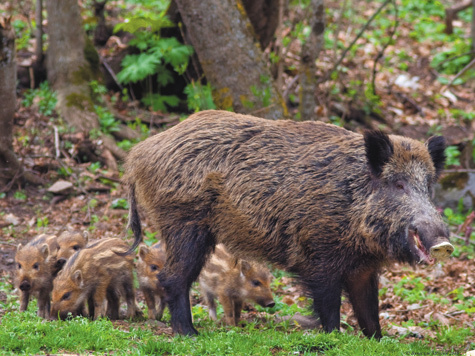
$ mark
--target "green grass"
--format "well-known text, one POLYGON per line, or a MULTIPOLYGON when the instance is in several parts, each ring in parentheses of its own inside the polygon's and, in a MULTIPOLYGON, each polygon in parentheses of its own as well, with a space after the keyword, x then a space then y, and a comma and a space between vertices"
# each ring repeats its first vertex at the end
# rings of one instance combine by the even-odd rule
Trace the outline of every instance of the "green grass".
POLYGON ((111 352, 115 354, 142 355, 158 354, 181 355, 292 355, 410 355, 414 354, 437 355, 429 346, 418 341, 410 344, 404 344, 392 338, 385 337, 379 342, 367 339, 360 335, 337 333, 327 334, 315 331, 294 331, 286 332, 263 326, 259 329, 214 327, 209 328, 205 327, 199 328, 201 335, 194 337, 173 337, 162 335, 154 335, 151 327, 145 327, 145 323, 130 323, 130 330, 116 329, 113 323, 105 319, 93 321, 83 318, 77 318, 67 321, 46 321, 35 316, 32 310, 24 313, 8 312, 3 316, 0 326, 0 351, 2 355, 40 354, 74 352, 90 352, 100 354, 111 352))

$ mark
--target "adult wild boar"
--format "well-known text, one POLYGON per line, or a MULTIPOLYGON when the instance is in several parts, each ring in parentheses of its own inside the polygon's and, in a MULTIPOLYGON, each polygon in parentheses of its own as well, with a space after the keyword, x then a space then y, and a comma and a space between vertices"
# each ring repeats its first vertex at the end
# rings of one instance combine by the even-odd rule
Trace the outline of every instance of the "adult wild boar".
POLYGON ((130 223, 135 235, 134 248, 142 241, 137 202, 141 205, 156 229, 160 231, 166 244, 168 259, 158 277, 166 292, 174 332, 185 334, 197 334, 192 322, 188 295, 190 287, 216 244, 222 242, 232 254, 247 259, 263 259, 297 275, 313 299, 314 312, 319 316, 325 331, 339 330, 341 295, 343 289, 347 292, 360 326, 366 336, 381 337, 378 309, 378 277, 381 266, 395 261, 413 264, 449 256, 454 250, 448 239, 448 230, 430 199, 430 192, 444 166, 444 137, 430 137, 424 145, 412 139, 385 134, 379 131, 367 131, 363 135, 320 122, 273 121, 221 111, 205 111, 193 115, 179 125, 137 144, 128 155, 124 180, 130 190, 131 213, 130 223))

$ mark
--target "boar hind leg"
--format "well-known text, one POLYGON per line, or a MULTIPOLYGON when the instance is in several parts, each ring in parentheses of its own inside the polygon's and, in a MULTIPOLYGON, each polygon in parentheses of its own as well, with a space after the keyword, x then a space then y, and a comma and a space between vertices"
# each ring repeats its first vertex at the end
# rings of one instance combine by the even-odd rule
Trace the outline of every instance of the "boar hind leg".
POLYGON ((112 320, 118 320, 119 318, 119 314, 120 300, 119 296, 116 291, 112 288, 108 288, 107 291, 107 316, 112 320))
POLYGON ((325 278, 318 278, 319 282, 317 285, 315 282, 310 285, 310 290, 312 294, 314 311, 316 315, 320 318, 324 331, 331 332, 334 330, 339 330, 340 326, 340 315, 341 299, 342 287, 340 283, 333 281, 333 283, 325 282, 325 278))
POLYGON ((167 256, 169 256, 164 267, 157 277, 164 289, 166 297, 165 301, 169 308, 171 315, 171 322, 174 332, 186 335, 193 335, 198 334, 192 323, 191 307, 189 297, 189 291, 193 282, 197 279, 207 257, 210 253, 215 242, 214 238, 205 226, 194 223, 188 225, 180 224, 174 226, 182 225, 181 229, 175 231, 169 235, 164 233, 167 249, 167 256))
POLYGON ((134 288, 132 283, 133 279, 132 275, 130 275, 130 278, 125 281, 124 282, 123 286, 125 294, 125 297, 127 305, 127 318, 130 319, 135 317, 136 315, 137 309, 136 311, 135 293, 134 288))
POLYGON ((372 269, 370 270, 365 270, 354 273, 347 277, 345 285, 347 291, 359 324, 364 334, 369 337, 381 338, 381 329, 379 321, 378 296, 378 282, 379 278, 377 270, 372 269))

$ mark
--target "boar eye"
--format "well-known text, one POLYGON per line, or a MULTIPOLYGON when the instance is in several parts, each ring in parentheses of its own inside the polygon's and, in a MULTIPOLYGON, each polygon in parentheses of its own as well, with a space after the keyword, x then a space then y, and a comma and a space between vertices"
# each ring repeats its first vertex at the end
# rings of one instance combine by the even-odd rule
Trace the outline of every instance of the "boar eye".
POLYGON ((33 269, 38 270, 39 268, 39 263, 35 263, 33 266, 33 269))
POLYGON ((153 272, 158 271, 159 267, 158 269, 158 266, 153 264, 153 265, 150 266, 150 268, 153 272))
POLYGON ((259 287, 261 284, 261 282, 257 280, 254 280, 253 279, 252 284, 254 287, 259 287))
POLYGON ((78 251, 80 248, 80 246, 78 245, 76 245, 72 247, 75 251, 78 251))
POLYGON ((399 180, 395 182, 395 187, 399 190, 405 190, 405 183, 403 181, 399 180))
POLYGON ((17 267, 18 265, 18 269, 21 269, 22 267, 20 263, 18 263, 17 267))
POLYGON ((62 301, 67 300, 70 298, 71 294, 71 292, 66 292, 66 293, 62 295, 61 299, 62 301))

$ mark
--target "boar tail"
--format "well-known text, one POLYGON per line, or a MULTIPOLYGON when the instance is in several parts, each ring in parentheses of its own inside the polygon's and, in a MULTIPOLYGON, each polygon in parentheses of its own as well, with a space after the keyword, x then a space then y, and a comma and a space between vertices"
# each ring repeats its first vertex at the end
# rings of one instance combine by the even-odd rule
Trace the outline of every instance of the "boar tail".
POLYGON ((117 255, 123 256, 131 254, 138 246, 143 240, 142 233, 140 217, 138 212, 136 199, 135 192, 135 184, 133 183, 129 185, 129 215, 128 228, 132 228, 131 229, 134 235, 134 241, 130 249, 125 252, 120 253, 116 252, 117 255))

